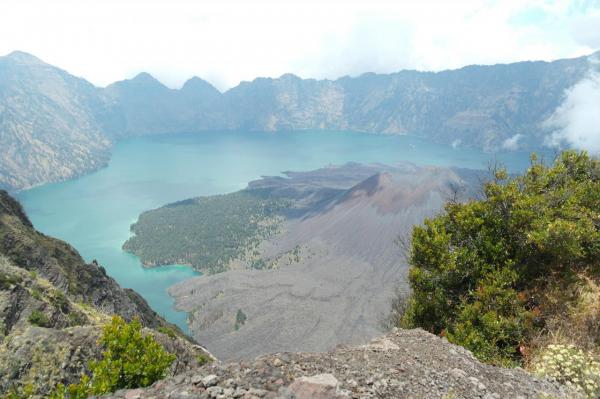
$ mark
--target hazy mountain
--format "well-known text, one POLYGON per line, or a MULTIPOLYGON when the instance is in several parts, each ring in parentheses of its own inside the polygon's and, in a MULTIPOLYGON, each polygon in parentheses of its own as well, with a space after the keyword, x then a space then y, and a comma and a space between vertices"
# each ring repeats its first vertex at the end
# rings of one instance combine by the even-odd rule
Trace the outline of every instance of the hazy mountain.
POLYGON ((98 125, 92 110, 100 107, 96 88, 85 80, 77 78, 60 69, 53 67, 26 53, 14 52, 0 59, 0 187, 22 188, 72 177, 85 172, 96 169, 107 162, 110 143, 98 125))
POLYGON ((587 57, 551 62, 524 62, 505 65, 471 66, 456 70, 435 73, 429 72, 405 71, 387 75, 369 73, 356 77, 346 77, 333 81, 303 80, 292 75, 285 75, 277 79, 257 79, 249 83, 243 83, 224 94, 237 118, 236 125, 241 128, 260 130, 336 129, 375 133, 400 134, 414 134, 444 143, 460 143, 489 150, 499 150, 505 140, 517 134, 524 135, 523 145, 530 148, 539 143, 540 136, 546 133, 541 125, 561 103, 565 90, 581 80, 589 72, 590 64, 587 57))
POLYGON ((114 83, 100 92, 101 98, 106 102, 107 110, 106 114, 100 115, 99 120, 108 135, 114 137, 181 132, 191 132, 214 128, 225 128, 226 119, 223 110, 221 93, 208 83, 196 77, 188 80, 180 90, 169 89, 150 75, 146 73, 140 73, 135 78, 114 83))
POLYGON ((315 129, 348 130, 372 133, 419 135, 443 143, 497 150, 510 138, 521 137, 518 144, 525 148, 536 148, 547 133, 542 124, 562 102, 566 90, 586 77, 593 65, 588 57, 545 62, 523 62, 503 65, 471 66, 457 70, 438 72, 403 71, 391 74, 368 74, 331 80, 302 79, 289 73, 276 79, 258 78, 221 93, 208 83, 194 76, 178 90, 168 88, 145 72, 101 89, 25 53, 15 52, 0 59, 0 187, 18 189, 67 178, 98 168, 105 164, 111 139, 136 135, 215 130, 243 130, 266 131, 315 129))

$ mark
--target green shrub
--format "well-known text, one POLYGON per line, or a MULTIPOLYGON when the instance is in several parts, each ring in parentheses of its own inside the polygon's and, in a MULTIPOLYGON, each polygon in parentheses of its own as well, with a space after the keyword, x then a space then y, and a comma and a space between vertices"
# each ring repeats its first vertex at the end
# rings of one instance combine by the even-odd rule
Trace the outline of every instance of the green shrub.
POLYGON ((159 326, 157 329, 157 331, 166 335, 173 339, 177 338, 177 334, 174 329, 164 326, 159 326))
POLYGON ((583 272, 595 279, 600 279, 600 162, 583 152, 565 151, 550 168, 532 156, 531 166, 523 176, 511 177, 502 169, 494 171, 494 179, 483 186, 483 199, 465 203, 449 202, 445 208, 445 212, 413 230, 409 262, 411 266, 409 276, 412 294, 400 325, 406 327, 421 327, 433 333, 446 335, 450 341, 467 347, 481 360, 502 365, 522 363, 529 337, 542 331, 553 310, 553 298, 543 297, 550 281, 566 286, 578 280, 583 272))
POLYGON ((22 282, 22 278, 20 277, 21 276, 8 274, 0 271, 0 289, 9 289, 14 285, 19 283, 22 282))
POLYGON ((42 299, 42 296, 41 292, 36 288, 32 288, 30 292, 32 297, 35 299, 40 300, 42 299))
POLYGON ((239 308, 236 314, 236 319, 235 323, 234 328, 236 331, 240 329, 245 323, 247 319, 247 315, 240 309, 239 308))
POLYGON ((99 341, 104 348, 101 361, 91 361, 89 367, 92 374, 91 378, 84 375, 79 384, 68 386, 68 397, 72 399, 113 392, 119 389, 145 387, 160 379, 164 378, 167 370, 175 359, 174 355, 168 352, 150 335, 143 333, 141 322, 137 318, 130 323, 125 322, 122 318, 115 316, 110 324, 106 325, 103 330, 103 334, 99 341))
POLYGON ((20 388, 13 386, 5 393, 4 399, 26 399, 31 397, 34 395, 35 391, 33 384, 30 383, 20 388))
POLYGON ((211 358, 208 356, 204 354, 199 354, 196 358, 198 365, 203 365, 211 362, 211 358))
POLYGON ((54 392, 49 395, 49 399, 87 399, 91 395, 91 391, 89 387, 90 380, 87 375, 83 375, 80 383, 76 385, 72 384, 68 387, 66 387, 62 384, 58 384, 54 392))
POLYGON ((52 296, 51 299, 52 304, 56 307, 60 309, 62 313, 66 313, 65 314, 69 312, 70 305, 68 300, 62 291, 58 290, 54 291, 52 296))
POLYGON ((532 314, 525 309, 524 302, 513 288, 516 277, 514 270, 502 269, 490 273, 472 293, 472 301, 462 303, 453 325, 448 331, 448 339, 452 342, 471 349, 481 361, 508 366, 518 365, 521 354, 518 350, 518 345, 531 327, 532 314))
POLYGON ((600 363, 591 352, 586 352, 572 345, 549 345, 545 350, 540 353, 538 357, 532 364, 532 368, 536 374, 554 379, 562 383, 570 386, 590 398, 595 398, 600 397, 600 363))
POLYGON ((50 321, 46 315, 46 314, 41 311, 37 310, 35 310, 30 313, 28 320, 31 324, 41 327, 49 327, 50 325, 50 321))
POLYGON ((82 312, 72 310, 68 315, 69 326, 78 326, 86 324, 87 321, 87 317, 82 312))

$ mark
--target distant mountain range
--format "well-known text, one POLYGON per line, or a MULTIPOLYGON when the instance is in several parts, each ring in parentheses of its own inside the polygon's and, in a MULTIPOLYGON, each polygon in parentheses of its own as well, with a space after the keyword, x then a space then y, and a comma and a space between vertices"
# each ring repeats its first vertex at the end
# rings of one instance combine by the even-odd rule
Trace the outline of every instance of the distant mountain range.
POLYGON ((0 187, 15 190, 69 178, 102 167, 109 158, 111 143, 120 138, 138 135, 217 130, 242 130, 267 131, 317 129, 389 134, 413 134, 443 143, 472 146, 491 151, 499 150, 506 141, 518 134, 522 148, 535 148, 547 132, 542 124, 562 102, 566 90, 585 77, 591 68, 591 56, 547 62, 522 62, 504 65, 470 66, 456 70, 439 72, 402 71, 391 74, 368 73, 357 77, 345 77, 335 80, 302 79, 289 73, 276 79, 260 78, 239 85, 223 93, 201 79, 194 76, 179 90, 169 89, 147 73, 100 88, 23 52, 14 52, 0 59, 0 187))

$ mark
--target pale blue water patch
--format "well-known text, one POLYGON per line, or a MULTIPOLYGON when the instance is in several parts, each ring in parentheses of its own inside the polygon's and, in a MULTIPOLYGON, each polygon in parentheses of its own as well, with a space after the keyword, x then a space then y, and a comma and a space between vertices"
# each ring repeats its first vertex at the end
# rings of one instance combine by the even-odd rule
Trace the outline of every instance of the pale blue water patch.
POLYGON ((456 166, 470 168, 486 168, 491 160, 503 161, 513 172, 521 170, 528 166, 529 153, 519 152, 488 154, 476 150, 433 144, 412 136, 391 136, 336 132, 308 131, 293 133, 251 133, 247 132, 188 134, 133 138, 115 144, 112 158, 107 168, 71 181, 47 185, 19 193, 18 197, 23 203, 32 221, 41 232, 63 239, 73 245, 88 262, 95 258, 122 286, 133 288, 143 296, 157 312, 186 330, 185 314, 174 310, 172 299, 165 290, 173 284, 198 274, 186 266, 174 265, 151 269, 142 268, 138 258, 122 251, 121 246, 130 235, 129 228, 141 212, 172 202, 195 196, 226 193, 244 188, 248 182, 264 175, 275 175, 286 170, 304 171, 329 165, 350 162, 395 164, 404 160, 424 165, 456 166))

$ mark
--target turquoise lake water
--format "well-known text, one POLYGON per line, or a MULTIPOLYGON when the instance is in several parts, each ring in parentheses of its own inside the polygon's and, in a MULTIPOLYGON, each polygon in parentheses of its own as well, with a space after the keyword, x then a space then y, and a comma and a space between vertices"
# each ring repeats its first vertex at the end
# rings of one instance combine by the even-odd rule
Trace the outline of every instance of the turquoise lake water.
POLYGON ((263 175, 275 175, 286 170, 309 170, 332 164, 341 164, 352 161, 366 163, 375 162, 393 164, 403 161, 425 164, 485 169, 492 160, 502 161, 512 172, 527 168, 530 154, 523 152, 491 154, 474 150, 433 144, 411 136, 392 136, 337 132, 318 132, 310 131, 293 133, 223 133, 183 134, 127 139, 116 144, 108 167, 80 178, 60 183, 50 184, 22 192, 17 195, 38 230, 66 241, 73 245, 88 262, 95 258, 122 286, 132 288, 139 292, 157 312, 187 331, 186 314, 174 310, 172 298, 167 295, 166 288, 173 284, 197 274, 189 268, 180 264, 152 269, 143 268, 138 258, 122 251, 121 246, 130 235, 129 228, 141 212, 172 202, 195 196, 227 193, 244 188, 248 182, 263 175))

